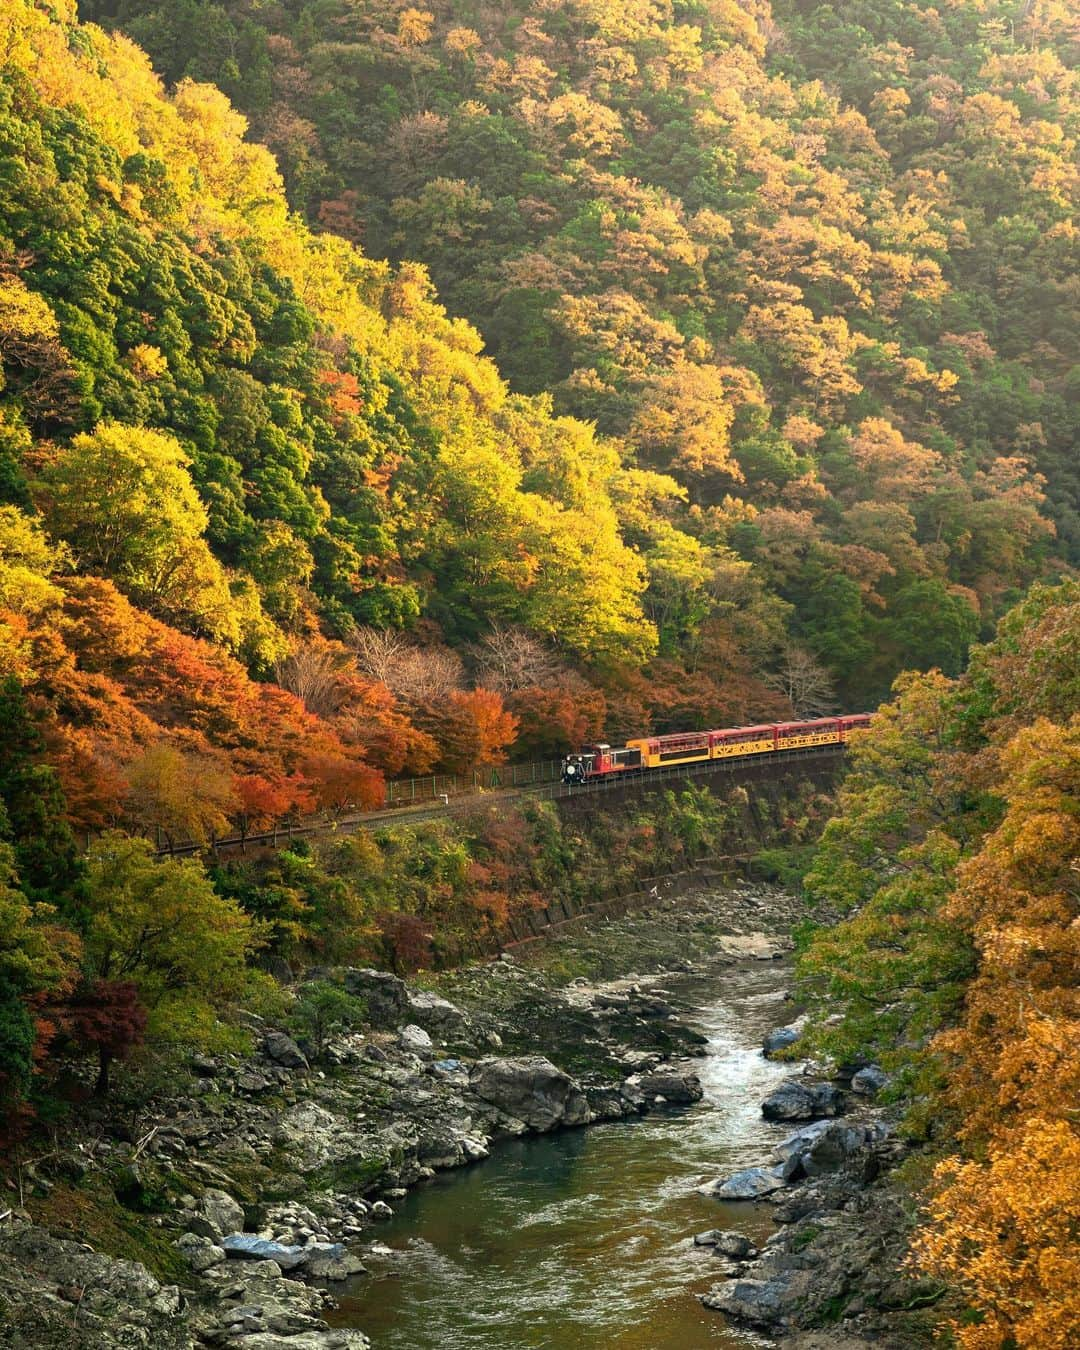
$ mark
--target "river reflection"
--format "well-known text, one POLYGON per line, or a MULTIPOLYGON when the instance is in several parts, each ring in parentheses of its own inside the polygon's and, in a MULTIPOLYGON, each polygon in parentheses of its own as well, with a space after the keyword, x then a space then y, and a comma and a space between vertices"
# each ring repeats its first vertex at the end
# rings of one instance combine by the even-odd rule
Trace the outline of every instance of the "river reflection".
POLYGON ((448 1172, 402 1201, 393 1220, 374 1232, 388 1251, 364 1256, 372 1274, 355 1281, 333 1321, 366 1330, 376 1350, 690 1350, 764 1344, 701 1307, 695 1296, 715 1282, 716 1257, 692 1244, 693 1233, 712 1227, 737 1228, 759 1241, 772 1230, 769 1206, 718 1202, 695 1193, 700 1181, 763 1161, 771 1143, 786 1131, 763 1123, 758 1103, 791 1068, 764 1061, 759 1049, 763 1032, 785 1020, 782 996, 789 977, 781 962, 750 963, 726 970, 708 981, 667 978, 664 986, 702 1007, 695 1024, 709 1038, 708 1055, 697 1063, 706 1097, 696 1106, 676 1112, 498 1145, 484 1164, 448 1172))

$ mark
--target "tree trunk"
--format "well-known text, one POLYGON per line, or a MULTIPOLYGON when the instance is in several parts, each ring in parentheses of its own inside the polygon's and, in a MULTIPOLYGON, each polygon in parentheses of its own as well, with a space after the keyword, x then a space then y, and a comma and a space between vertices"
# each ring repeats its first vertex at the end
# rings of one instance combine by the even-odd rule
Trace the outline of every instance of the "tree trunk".
POLYGON ((107 1095, 109 1088, 109 1073, 113 1055, 103 1047, 99 1047, 99 1070, 93 1094, 97 1097, 103 1097, 107 1095))

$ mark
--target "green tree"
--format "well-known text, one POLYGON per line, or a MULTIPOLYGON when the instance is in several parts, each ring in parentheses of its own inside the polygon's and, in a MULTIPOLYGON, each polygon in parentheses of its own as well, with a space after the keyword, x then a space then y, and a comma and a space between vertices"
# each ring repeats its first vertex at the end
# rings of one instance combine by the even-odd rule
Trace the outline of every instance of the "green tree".
POLYGON ((95 842, 87 855, 85 954, 91 978, 134 983, 149 1013, 148 1034, 158 1041, 215 1043, 226 1035, 217 1016, 235 1002, 249 985, 248 957, 263 941, 262 929, 236 905, 216 893, 200 862, 193 860, 156 860, 150 843, 111 831, 95 842))
POLYGON ((960 675, 969 647, 978 635, 980 619, 967 599, 950 591, 946 584, 936 578, 912 583, 901 591, 892 603, 883 639, 897 650, 899 662, 905 667, 923 669, 937 667, 950 677, 960 675))
MULTIPOLYGON (((77 975, 78 939, 71 933, 55 925, 53 908, 45 904, 32 905, 20 887, 13 849, 0 842, 0 1106, 12 1104, 25 1092, 31 1076, 37 1031, 28 1001, 35 996, 58 994, 73 984, 77 975)), ((0 804, 0 837, 6 821, 0 804)))
POLYGON ((41 491, 44 510, 53 532, 68 542, 81 569, 114 579, 136 602, 167 619, 239 647, 242 640, 226 575, 203 538, 210 521, 190 475, 191 460, 174 437, 160 431, 103 422, 91 433, 82 434, 42 472, 41 491))
POLYGON ((14 506, 0 505, 0 609, 35 620, 59 605, 61 591, 49 578, 66 562, 66 549, 51 544, 35 519, 14 506))
POLYGON ((10 676, 0 681, 0 798, 6 813, 0 823, 0 840, 10 838, 23 885, 31 899, 51 901, 64 905, 72 903, 82 870, 72 833, 66 818, 64 794, 55 770, 47 763, 45 741, 28 708, 24 692, 16 677, 10 676))
POLYGON ((827 826, 804 884, 811 901, 848 916, 835 926, 818 928, 798 964, 799 983, 819 1011, 816 1042, 839 1060, 866 1053, 906 1075, 926 1071, 925 1042, 956 1010, 973 967, 971 942, 944 911, 962 851, 964 813, 968 795, 963 784, 950 776, 945 755, 951 686, 942 675, 905 675, 896 684, 896 700, 877 711, 871 733, 857 740, 850 750, 851 771, 841 791, 837 813, 827 826))
POLYGON ((328 981, 316 980, 303 984, 290 1011, 290 1026, 312 1045, 315 1058, 320 1059, 324 1054, 327 1041, 331 1036, 354 1028, 363 1022, 367 1011, 364 1000, 348 993, 341 987, 328 981))

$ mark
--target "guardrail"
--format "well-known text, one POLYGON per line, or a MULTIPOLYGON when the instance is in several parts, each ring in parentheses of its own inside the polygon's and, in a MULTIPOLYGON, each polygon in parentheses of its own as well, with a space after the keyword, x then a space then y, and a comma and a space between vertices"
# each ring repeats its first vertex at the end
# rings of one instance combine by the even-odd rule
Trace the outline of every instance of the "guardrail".
POLYGON ((559 781, 561 773, 561 760, 551 760, 531 763, 496 766, 473 770, 471 775, 435 775, 409 779, 389 781, 386 785, 385 807, 408 805, 462 794, 559 781))

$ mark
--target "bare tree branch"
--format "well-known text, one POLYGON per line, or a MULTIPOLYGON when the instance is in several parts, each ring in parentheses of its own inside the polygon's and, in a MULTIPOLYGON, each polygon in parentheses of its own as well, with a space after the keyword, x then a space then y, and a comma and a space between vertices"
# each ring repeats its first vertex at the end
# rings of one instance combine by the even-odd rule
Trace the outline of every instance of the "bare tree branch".
POLYGON ((786 644, 782 651, 778 671, 765 676, 763 681, 766 686, 783 694, 789 700, 795 717, 812 717, 823 716, 835 711, 837 706, 834 687, 829 672, 808 650, 795 644, 786 644))
POLYGON ((464 664, 457 653, 446 647, 416 647, 398 633, 366 628, 358 630, 352 639, 358 667, 362 675, 385 684, 399 700, 413 705, 445 699, 452 692, 465 686, 464 664))
POLYGON ((565 678, 566 670, 562 662, 543 642, 521 628, 496 626, 470 649, 478 667, 478 683, 497 692, 510 693, 523 688, 552 685, 565 678))
POLYGON ((340 680, 347 658, 344 653, 322 645, 297 646, 287 657, 275 664, 275 676, 277 683, 300 699, 311 713, 321 717, 331 716, 340 708, 343 696, 340 687, 340 680))

